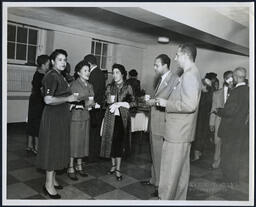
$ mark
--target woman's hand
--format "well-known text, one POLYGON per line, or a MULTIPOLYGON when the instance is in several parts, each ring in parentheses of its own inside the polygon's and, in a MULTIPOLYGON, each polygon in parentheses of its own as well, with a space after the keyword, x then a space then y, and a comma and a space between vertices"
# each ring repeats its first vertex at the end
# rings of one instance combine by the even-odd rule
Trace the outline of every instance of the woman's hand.
POLYGON ((74 94, 76 93, 73 94, 69 96, 68 97, 68 102, 73 102, 78 101, 78 98, 79 94, 74 94))

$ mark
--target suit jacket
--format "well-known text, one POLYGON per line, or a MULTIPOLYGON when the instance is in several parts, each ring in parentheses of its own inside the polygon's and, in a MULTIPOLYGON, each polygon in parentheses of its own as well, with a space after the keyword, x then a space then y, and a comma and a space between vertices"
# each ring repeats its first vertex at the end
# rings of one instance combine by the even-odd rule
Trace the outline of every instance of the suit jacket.
POLYGON ((230 138, 235 140, 235 138, 239 136, 243 138, 243 134, 245 134, 247 129, 247 121, 249 114, 249 88, 247 85, 243 85, 235 88, 231 91, 230 95, 225 104, 223 109, 219 110, 218 114, 221 118, 222 117, 218 132, 218 136, 222 138, 230 138))
MULTIPOLYGON (((216 110, 216 108, 223 108, 224 106, 224 88, 222 88, 218 90, 213 93, 212 104, 211 112, 216 110)), ((210 116, 209 125, 211 126, 215 126, 215 134, 217 135, 216 133, 218 130, 220 123, 221 119, 222 118, 214 113, 211 113, 210 116)))
MULTIPOLYGON (((92 86, 89 82, 87 85, 87 86, 79 79, 81 78, 78 78, 72 82, 71 85, 71 89, 72 93, 79 93, 79 100, 87 102, 89 96, 94 96, 94 94, 92 86)), ((72 110, 72 116, 71 120, 74 121, 82 121, 87 120, 91 117, 89 117, 89 113, 88 108, 86 108, 82 110, 72 110)))
MULTIPOLYGON (((152 106, 151 109, 151 119, 150 124, 151 128, 151 133, 156 135, 163 136, 164 136, 165 130, 165 109, 161 107, 156 106, 152 106)), ((156 89, 154 93, 153 98, 159 98, 168 99, 169 95, 170 95, 178 81, 178 77, 177 74, 170 72, 163 81, 158 89, 156 89)))
POLYGON ((195 64, 194 64, 186 71, 185 71, 179 79, 179 81, 174 89, 170 95, 168 99, 166 108, 165 133, 165 139, 170 142, 192 142, 194 139, 198 110, 199 103, 201 92, 201 79, 200 74, 195 64))
POLYGON ((95 94, 94 98, 95 102, 102 106, 103 104, 105 92, 105 77, 103 72, 97 67, 98 68, 93 69, 93 70, 90 75, 89 80, 90 83, 92 84, 94 93, 95 94))
POLYGON ((132 87, 134 96, 137 97, 139 96, 141 87, 140 86, 140 81, 135 78, 129 78, 127 81, 128 84, 132 86, 130 87, 132 87))

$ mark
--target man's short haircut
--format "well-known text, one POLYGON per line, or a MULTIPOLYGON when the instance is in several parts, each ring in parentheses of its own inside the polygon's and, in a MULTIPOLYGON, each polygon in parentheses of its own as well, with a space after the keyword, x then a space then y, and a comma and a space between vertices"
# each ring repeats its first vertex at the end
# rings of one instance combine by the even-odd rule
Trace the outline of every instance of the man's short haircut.
POLYGON ((238 73, 236 74, 240 77, 246 78, 246 74, 247 72, 245 68, 241 67, 237 67, 234 71, 233 73, 238 73))
POLYGON ((233 72, 229 70, 229 71, 224 72, 223 76, 224 80, 226 79, 228 75, 233 74, 233 72))
POLYGON ((91 54, 88 54, 90 55, 86 55, 84 58, 84 62, 85 61, 92 64, 93 65, 97 65, 97 60, 95 56, 91 54))
POLYGON ((134 69, 133 69, 129 71, 129 75, 132 77, 136 77, 138 74, 136 70, 134 69))
POLYGON ((196 46, 192 43, 186 43, 179 46, 179 47, 182 53, 183 53, 187 54, 192 61, 195 62, 195 61, 197 54, 197 50, 196 46))
POLYGON ((156 59, 160 59, 162 64, 162 65, 167 64, 167 68, 169 69, 171 61, 171 59, 165 54, 161 54, 157 56, 156 59))

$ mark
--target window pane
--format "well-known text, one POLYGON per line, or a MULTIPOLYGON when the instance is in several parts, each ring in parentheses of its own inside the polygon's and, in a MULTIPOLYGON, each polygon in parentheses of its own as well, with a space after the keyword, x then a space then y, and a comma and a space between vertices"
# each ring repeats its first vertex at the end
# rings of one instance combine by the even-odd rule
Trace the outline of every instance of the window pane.
POLYGON ((38 31, 37 30, 29 29, 29 44, 37 45, 37 35, 38 31))
POLYGON ((26 60, 26 45, 18 44, 17 43, 16 58, 17 59, 22 60, 26 60))
POLYGON ((91 50, 91 54, 94 54, 94 51, 95 43, 96 42, 92 41, 91 50))
POLYGON ((18 27, 17 40, 17 42, 23 43, 27 43, 27 28, 18 27))
POLYGON ((100 56, 97 56, 96 54, 97 64, 98 66, 102 65, 99 63, 101 63, 100 60, 100 56))
POLYGON ((100 55, 101 55, 101 46, 102 44, 98 42, 96 42, 96 50, 95 54, 100 55))
POLYGON ((103 44, 103 56, 107 56, 107 47, 108 45, 107 44, 103 44))
POLYGON ((15 41, 16 30, 16 26, 12 25, 8 25, 8 41, 15 41))
POLYGON ((36 46, 28 46, 28 63, 35 64, 36 50, 36 46))
POLYGON ((102 69, 106 69, 106 65, 107 57, 103 56, 102 59, 101 67, 102 69))
POLYGON ((7 48, 8 52, 7 51, 8 54, 8 59, 14 59, 15 57, 15 43, 9 43, 8 41, 8 50, 7 48))

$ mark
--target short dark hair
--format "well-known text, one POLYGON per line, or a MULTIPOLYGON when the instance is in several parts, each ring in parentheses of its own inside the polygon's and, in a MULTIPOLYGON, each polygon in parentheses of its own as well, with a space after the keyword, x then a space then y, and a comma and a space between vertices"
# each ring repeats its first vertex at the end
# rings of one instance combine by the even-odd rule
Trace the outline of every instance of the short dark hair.
POLYGON ((226 78, 229 74, 233 74, 233 72, 229 70, 227 71, 225 71, 223 75, 223 78, 226 79, 226 78))
POLYGON ((88 66, 90 69, 90 67, 89 63, 83 60, 79 62, 75 67, 74 78, 77 79, 79 77, 78 72, 82 71, 81 70, 84 66, 88 66))
POLYGON ((112 68, 112 72, 114 69, 118 69, 121 73, 123 76, 123 80, 125 81, 126 80, 127 72, 124 66, 120 64, 114 63, 116 64, 113 64, 112 68))
POLYGON ((133 69, 129 71, 129 75, 133 77, 136 77, 138 74, 136 70, 134 69, 133 69))
POLYGON ((184 43, 186 44, 181 44, 179 47, 182 53, 183 53, 187 54, 192 61, 195 62, 195 61, 197 54, 197 50, 196 46, 192 43, 184 43))
POLYGON ((84 61, 85 61, 92 64, 93 65, 97 65, 97 60, 95 56, 91 54, 89 54, 84 57, 84 61))
POLYGON ((50 57, 50 61, 51 60, 55 61, 56 57, 60 54, 63 54, 66 58, 68 56, 66 51, 62 49, 56 49, 51 53, 50 57))
POLYGON ((47 55, 41 55, 37 57, 37 65, 40 67, 48 61, 50 60, 50 57, 47 55))
POLYGON ((170 67, 171 59, 165 54, 161 54, 157 56, 156 59, 160 59, 162 64, 162 65, 167 64, 168 69, 170 67))

